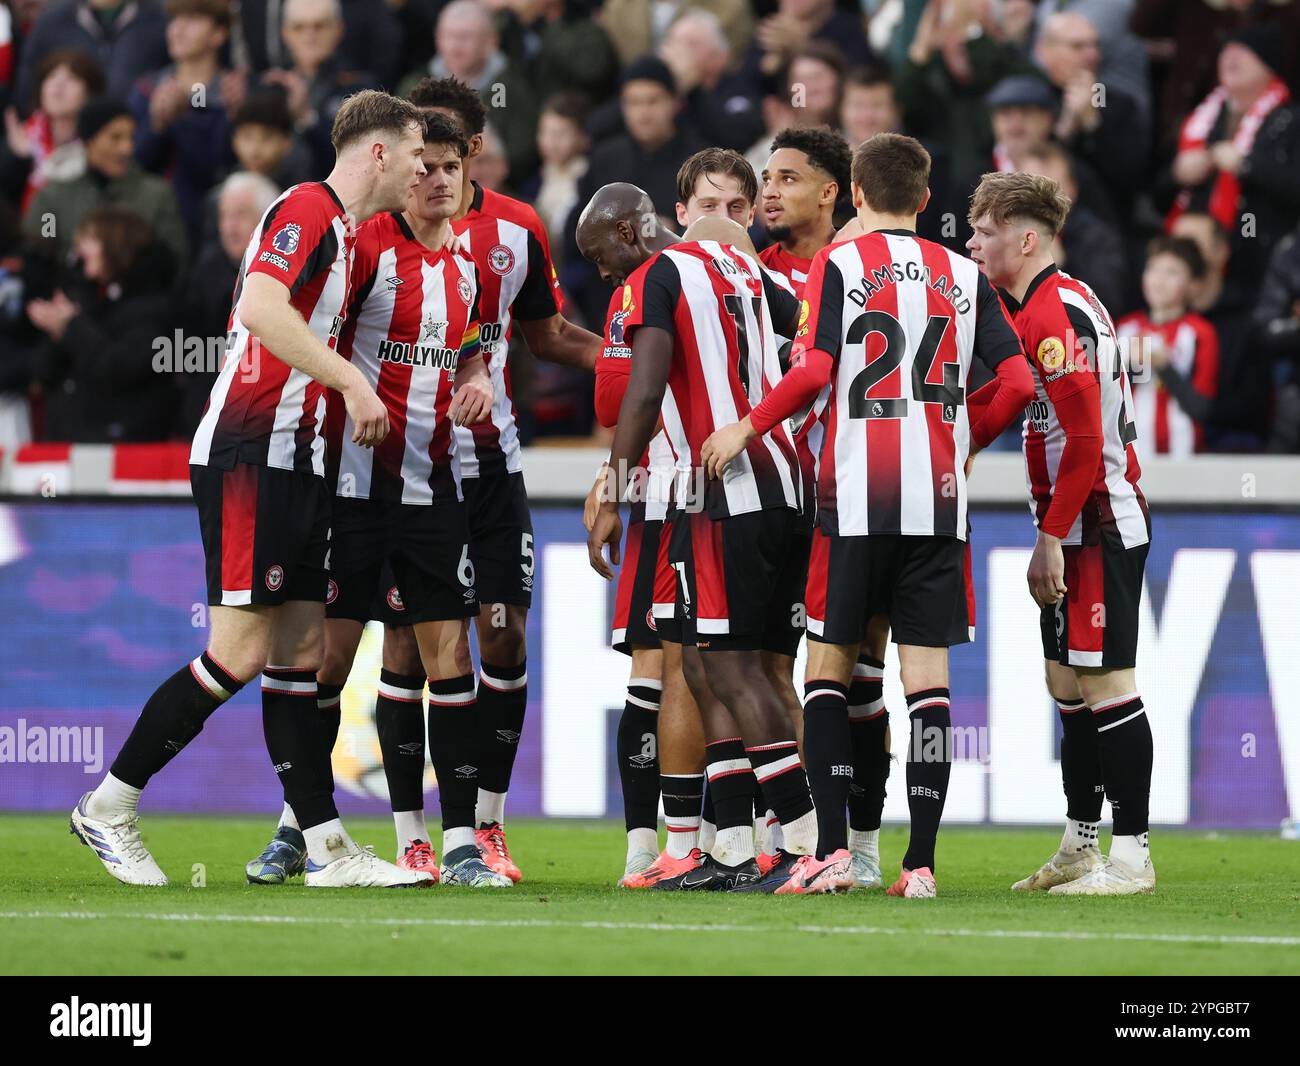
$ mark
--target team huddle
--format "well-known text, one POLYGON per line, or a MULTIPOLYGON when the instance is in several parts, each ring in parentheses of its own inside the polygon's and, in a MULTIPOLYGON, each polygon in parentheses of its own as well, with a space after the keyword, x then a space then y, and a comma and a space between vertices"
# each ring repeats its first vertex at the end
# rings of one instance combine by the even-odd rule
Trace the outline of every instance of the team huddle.
POLYGON ((270 843, 245 869, 251 884, 280 884, 302 872, 309 887, 456 885, 505 889, 522 878, 505 841, 505 804, 528 697, 524 629, 535 570, 505 345, 516 326, 536 357, 596 371, 596 417, 615 430, 610 455, 583 507, 592 567, 617 583, 613 645, 632 659, 617 743, 628 843, 623 888, 816 893, 883 886, 879 834, 892 748, 882 692, 886 641, 895 640, 910 722, 905 771, 911 835, 889 895, 919 899, 936 895, 936 846, 952 762, 947 648, 975 637, 966 480, 975 455, 1024 413, 1024 450, 1037 539, 1027 578, 1040 615, 1047 685, 1060 710, 1067 827, 1055 855, 1013 888, 1068 894, 1134 894, 1155 889, 1146 833, 1153 741, 1134 678, 1139 600, 1150 526, 1134 454, 1131 393, 1110 317, 1089 288, 1056 269, 1050 250, 1070 207, 1052 180, 1023 174, 987 174, 971 200, 969 258, 916 236, 916 216, 928 205, 929 154, 912 138, 881 133, 855 149, 829 130, 782 130, 760 179, 737 152, 709 148, 685 160, 678 174, 677 235, 634 184, 603 186, 578 216, 577 246, 614 288, 602 338, 567 321, 544 230, 531 207, 474 184, 465 163, 482 150, 485 110, 473 90, 452 79, 425 79, 405 101, 371 90, 348 98, 333 125, 337 164, 325 182, 294 186, 268 209, 247 248, 234 294, 227 358, 192 446, 191 470, 205 553, 211 628, 207 650, 157 688, 104 779, 71 813, 71 830, 121 882, 166 884, 138 831, 140 793, 232 694, 261 675, 264 736, 286 801, 270 843), (342 690, 367 621, 385 624, 375 719, 398 837, 394 863, 353 842, 334 807, 331 762, 342 690), (425 758, 438 776, 442 859, 424 822, 425 758), (757 256, 746 232, 758 209, 772 243, 757 256), (1098 846, 1103 799, 1115 818, 1109 857, 1098 846), (796 650, 808 637, 803 699, 793 679, 796 650), (837 231, 835 209, 850 189, 855 216, 837 231))

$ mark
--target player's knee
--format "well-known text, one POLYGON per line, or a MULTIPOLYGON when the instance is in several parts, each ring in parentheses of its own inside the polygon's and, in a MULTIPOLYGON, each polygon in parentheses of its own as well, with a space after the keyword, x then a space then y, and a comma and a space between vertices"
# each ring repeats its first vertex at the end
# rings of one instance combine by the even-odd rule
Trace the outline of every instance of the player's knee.
POLYGON ((424 671, 420 652, 413 628, 409 626, 385 626, 382 654, 382 662, 384 669, 407 676, 417 675, 424 671))
POLYGON ((493 664, 504 665, 514 665, 524 660, 526 653, 525 635, 526 631, 526 615, 523 610, 500 604, 483 605, 478 624, 478 634, 482 657, 493 664))

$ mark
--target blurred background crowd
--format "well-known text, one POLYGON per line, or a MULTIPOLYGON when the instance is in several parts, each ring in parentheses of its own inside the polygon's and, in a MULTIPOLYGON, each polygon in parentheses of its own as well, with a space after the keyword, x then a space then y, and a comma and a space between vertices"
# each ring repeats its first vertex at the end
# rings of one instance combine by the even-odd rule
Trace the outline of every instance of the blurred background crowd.
MULTIPOLYGON (((738 149, 760 174, 776 130, 828 125, 854 145, 882 130, 916 135, 933 154, 932 203, 920 220, 921 234, 960 251, 968 235, 966 200, 984 171, 1022 169, 1055 177, 1076 203, 1056 249, 1063 269, 1092 285, 1125 336, 1140 338, 1153 371, 1136 396, 1143 452, 1300 451, 1300 124, 1291 94, 1300 40, 1300 0, 376 0, 3 0, 0 24, 0 448, 32 439, 101 442, 188 439, 219 365, 236 267, 259 217, 284 187, 328 173, 332 116, 347 94, 371 86, 402 92, 422 76, 455 76, 479 90, 489 111, 485 151, 471 162, 475 181, 533 203, 547 229, 571 316, 599 332, 609 293, 573 245, 576 211, 599 185, 622 179, 641 184, 671 221, 679 163, 705 145, 738 149)), ((584 436, 592 431, 590 380, 510 351, 525 439, 584 436)), ((761 203, 753 238, 762 246, 761 203)))

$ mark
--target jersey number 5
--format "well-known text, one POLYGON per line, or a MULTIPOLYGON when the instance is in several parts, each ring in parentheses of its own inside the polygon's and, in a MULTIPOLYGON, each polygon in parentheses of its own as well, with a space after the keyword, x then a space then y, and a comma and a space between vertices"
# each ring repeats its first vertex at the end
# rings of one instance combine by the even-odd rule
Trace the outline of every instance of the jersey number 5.
MULTIPOLYGON (((908 415, 908 398, 868 396, 870 390, 899 368, 907 351, 907 340, 901 323, 890 313, 874 309, 858 316, 850 326, 846 338, 846 345, 865 344, 870 334, 879 333, 885 340, 885 349, 854 378, 849 392, 849 417, 865 419, 902 419, 908 415)), ((932 383, 927 380, 942 340, 952 321, 945 316, 934 315, 929 318, 912 363, 911 384, 912 397, 919 402, 940 405, 944 423, 954 423, 957 408, 964 405, 964 389, 959 385, 960 367, 955 363, 943 363, 943 384, 932 383)))

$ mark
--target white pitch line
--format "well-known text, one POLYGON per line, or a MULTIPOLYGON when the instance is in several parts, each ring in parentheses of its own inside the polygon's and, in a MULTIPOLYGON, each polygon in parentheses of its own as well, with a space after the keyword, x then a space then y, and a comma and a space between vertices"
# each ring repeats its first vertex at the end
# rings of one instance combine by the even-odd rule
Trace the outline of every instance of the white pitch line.
POLYGON ((289 915, 253 915, 182 913, 118 913, 75 911, 0 911, 0 920, 131 920, 135 921, 291 925, 355 925, 385 927, 518 928, 705 933, 739 933, 768 934, 784 932, 811 934, 865 936, 916 936, 1006 939, 1237 945, 1300 946, 1300 936, 1173 934, 1088 931, 946 929, 866 926, 702 924, 656 922, 576 921, 541 919, 488 919, 404 917, 383 918, 289 915))

